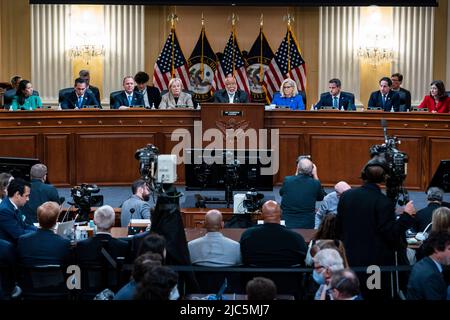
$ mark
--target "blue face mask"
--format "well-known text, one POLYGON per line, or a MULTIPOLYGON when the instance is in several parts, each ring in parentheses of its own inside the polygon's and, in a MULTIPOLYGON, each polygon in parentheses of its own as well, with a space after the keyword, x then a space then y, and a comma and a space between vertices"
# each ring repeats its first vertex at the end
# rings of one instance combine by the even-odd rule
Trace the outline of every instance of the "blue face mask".
POLYGON ((313 278, 316 283, 320 285, 324 285, 325 283, 325 278, 323 274, 324 273, 319 273, 315 270, 313 270, 313 278))

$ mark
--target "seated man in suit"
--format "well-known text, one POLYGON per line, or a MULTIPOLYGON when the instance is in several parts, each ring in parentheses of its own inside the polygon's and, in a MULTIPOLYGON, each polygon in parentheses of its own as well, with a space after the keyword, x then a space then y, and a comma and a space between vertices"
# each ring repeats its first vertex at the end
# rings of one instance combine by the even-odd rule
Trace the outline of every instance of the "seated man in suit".
POLYGON ((224 236, 221 232, 224 226, 221 212, 217 210, 209 210, 205 216, 205 223, 204 225, 207 231, 206 235, 202 237, 193 240, 188 243, 188 247, 192 264, 209 267, 221 267, 232 266, 241 264, 240 244, 237 242, 224 236))
POLYGON ((415 264, 410 275, 407 291, 407 300, 446 300, 447 294, 447 286, 442 273, 443 267, 450 265, 450 232, 432 232, 428 238, 424 243, 423 246, 426 257, 415 264))
POLYGON ((134 79, 136 83, 135 91, 139 92, 143 95, 144 99, 144 104, 146 108, 150 108, 154 109, 158 107, 161 101, 161 95, 159 89, 153 86, 147 85, 149 81, 150 77, 146 72, 140 71, 135 75, 134 79))
POLYGON ((319 102, 314 106, 315 110, 325 106, 332 106, 336 109, 343 110, 341 109, 348 110, 356 110, 355 105, 355 98, 353 94, 347 92, 341 91, 341 81, 338 79, 330 79, 329 82, 329 92, 323 93, 321 94, 319 102))
POLYGON ((50 265, 65 265, 70 263, 70 241, 54 233, 54 229, 60 213, 60 207, 58 203, 50 201, 47 201, 37 208, 37 216, 40 228, 35 232, 23 235, 18 240, 17 245, 18 259, 20 263, 27 266, 50 265))
POLYGON ((225 79, 225 85, 226 89, 219 90, 214 93, 214 102, 223 103, 248 103, 249 99, 247 93, 239 89, 238 90, 237 82, 234 76, 230 74, 225 79))
POLYGON ((79 72, 79 76, 80 78, 85 80, 87 85, 86 91, 87 89, 88 93, 90 90, 91 92, 95 97, 99 104, 100 109, 101 107, 101 102, 99 90, 98 88, 90 84, 90 74, 89 70, 80 70, 79 72))
POLYGON ((30 224, 37 222, 37 216, 36 218, 37 209, 40 205, 48 201, 58 202, 60 201, 57 189, 53 185, 45 183, 47 179, 47 167, 43 164, 36 164, 32 166, 30 171, 31 185, 31 191, 29 200, 22 209, 22 213, 26 216, 26 222, 30 224))
POLYGON ((409 91, 401 87, 401 86, 403 79, 403 75, 399 73, 395 73, 391 75, 392 85, 391 90, 398 93, 400 98, 400 111, 403 112, 407 111, 411 109, 411 95, 409 91))
POLYGON ((397 112, 400 111, 400 95, 396 92, 391 90, 392 82, 391 78, 386 77, 380 78, 379 84, 380 90, 378 91, 372 92, 368 102, 368 108, 380 108, 386 112, 393 111, 397 112))
POLYGON ((135 85, 135 79, 131 76, 126 76, 123 80, 123 85, 124 91, 119 94, 115 97, 114 104, 110 109, 119 109, 124 110, 134 106, 144 106, 144 99, 142 94, 138 92, 134 91, 135 85))
POLYGON ((74 85, 74 90, 68 93, 63 96, 63 100, 61 103, 61 109, 80 109, 85 108, 91 106, 99 106, 99 103, 95 97, 92 93, 87 91, 87 84, 85 80, 80 78, 76 78, 74 85))
POLYGON ((22 179, 18 178, 11 181, 8 187, 8 198, 4 199, 0 204, 0 238, 15 244, 17 243, 17 239, 23 234, 36 231, 36 227, 32 225, 27 225, 25 222, 25 217, 20 213, 19 209, 22 208, 29 199, 30 191, 30 184, 22 179))
POLYGON ((78 242, 76 248, 76 253, 79 264, 84 265, 104 265, 108 260, 102 252, 104 248, 111 258, 115 260, 119 257, 128 258, 128 243, 122 240, 113 238, 111 234, 111 228, 114 226, 115 218, 114 210, 111 206, 105 205, 96 210, 94 214, 94 222, 97 227, 97 232, 95 236, 91 238, 78 242))
POLYGON ((262 216, 264 224, 249 228, 242 235, 240 240, 242 259, 245 266, 275 267, 303 266, 307 250, 305 242, 301 235, 281 225, 281 208, 274 200, 268 200, 262 207, 262 216))

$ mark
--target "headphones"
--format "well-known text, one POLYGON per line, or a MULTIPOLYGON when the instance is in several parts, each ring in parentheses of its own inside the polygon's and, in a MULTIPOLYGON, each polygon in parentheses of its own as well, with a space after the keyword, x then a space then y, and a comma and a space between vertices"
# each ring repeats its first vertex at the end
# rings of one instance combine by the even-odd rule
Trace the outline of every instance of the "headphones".
POLYGON ((386 162, 379 159, 374 158, 370 160, 369 160, 362 170, 361 173, 361 179, 369 181, 375 183, 380 183, 385 181, 388 169, 386 165, 386 162), (381 176, 374 176, 372 172, 369 169, 373 167, 378 167, 382 168, 383 172, 381 176))

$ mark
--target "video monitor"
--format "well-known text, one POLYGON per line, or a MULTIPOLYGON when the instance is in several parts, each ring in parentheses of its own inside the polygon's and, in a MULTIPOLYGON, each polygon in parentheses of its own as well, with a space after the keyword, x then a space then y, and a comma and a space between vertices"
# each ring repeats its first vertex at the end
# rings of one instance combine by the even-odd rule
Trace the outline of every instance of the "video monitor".
POLYGON ((270 168, 271 163, 267 161, 261 161, 263 156, 266 160, 271 157, 271 150, 223 150, 185 149, 185 166, 186 190, 225 190, 228 184, 234 190, 247 190, 254 189, 264 191, 269 191, 273 190, 273 176, 261 174, 261 168, 270 168))
POLYGON ((445 192, 450 192, 450 159, 448 160, 441 160, 439 165, 428 187, 428 188, 433 187, 437 187, 441 188, 445 192))
POLYGON ((0 157, 0 172, 6 172, 11 174, 15 178, 21 178, 27 181, 30 181, 30 170, 33 165, 40 163, 40 160, 35 158, 22 158, 4 157, 0 157))

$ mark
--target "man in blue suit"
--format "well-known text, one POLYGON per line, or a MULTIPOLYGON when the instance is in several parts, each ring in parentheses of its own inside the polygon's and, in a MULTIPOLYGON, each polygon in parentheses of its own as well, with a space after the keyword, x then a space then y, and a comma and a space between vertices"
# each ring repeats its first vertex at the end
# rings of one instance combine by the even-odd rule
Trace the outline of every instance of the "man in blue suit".
POLYGON ((19 209, 24 206, 29 199, 30 191, 30 183, 18 178, 11 181, 8 187, 8 195, 9 197, 2 201, 0 205, 0 239, 2 239, 10 242, 16 244, 18 238, 25 233, 33 232, 37 229, 34 226, 25 224, 25 217, 20 213, 19 209))
POLYGON ((449 232, 432 232, 429 237, 425 242, 423 246, 426 257, 415 264, 412 270, 407 287, 407 300, 446 300, 447 294, 447 286, 442 273, 443 267, 450 265, 450 236, 449 232))
POLYGON ((391 90, 392 84, 392 80, 388 77, 384 77, 380 79, 379 84, 380 90, 378 91, 372 92, 368 102, 368 108, 382 108, 380 109, 388 112, 392 110, 396 112, 400 111, 400 97, 398 93, 391 90))
POLYGON ((60 208, 58 203, 49 201, 38 207, 37 214, 40 228, 36 232, 25 234, 19 237, 17 244, 18 259, 20 263, 27 266, 48 265, 62 265, 70 263, 70 241, 56 234, 53 229, 55 226, 60 213, 60 208))
POLYGON ((87 85, 86 80, 80 78, 76 78, 74 85, 74 90, 68 93, 63 96, 63 100, 61 103, 61 109, 80 109, 88 107, 93 106, 99 107, 99 103, 91 91, 87 91, 87 85))
POLYGON ((145 106, 144 97, 140 92, 134 91, 135 87, 135 81, 132 76, 128 76, 123 79, 123 83, 124 91, 119 94, 115 96, 114 105, 110 109, 121 109, 121 110, 136 106, 141 106, 141 107, 145 106))
POLYGON ((335 78, 330 80, 329 81, 329 92, 322 93, 319 101, 314 107, 315 109, 319 109, 322 107, 327 106, 327 107, 331 106, 336 109, 343 110, 341 109, 348 110, 356 110, 355 105, 355 98, 353 94, 347 92, 341 91, 341 81, 335 78))
POLYGON ((32 166, 30 171, 31 183, 31 188, 30 199, 25 205, 22 209, 22 211, 26 217, 26 222, 30 224, 37 222, 37 216, 36 218, 37 209, 40 205, 48 201, 53 201, 59 203, 59 197, 57 189, 53 185, 45 183, 47 176, 47 167, 43 164, 36 164, 32 166))

